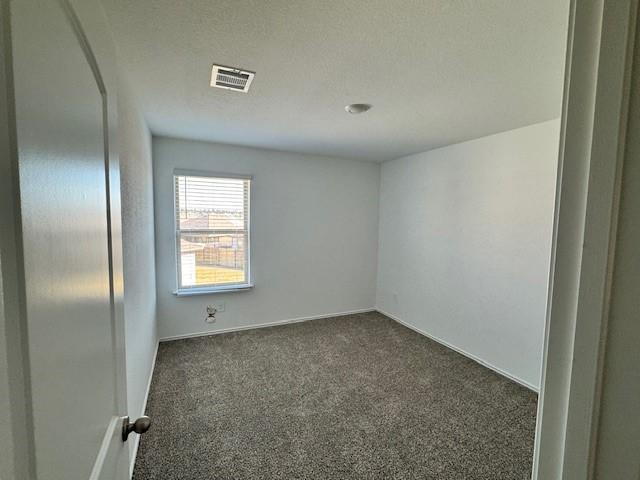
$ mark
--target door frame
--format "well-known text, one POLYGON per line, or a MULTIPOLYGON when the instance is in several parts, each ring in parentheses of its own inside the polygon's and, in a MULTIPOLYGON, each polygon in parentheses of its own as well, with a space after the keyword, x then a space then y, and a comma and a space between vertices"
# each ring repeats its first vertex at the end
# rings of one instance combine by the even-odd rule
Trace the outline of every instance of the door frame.
MULTIPOLYGON (((533 480, 572 479, 595 479, 595 470, 607 329, 611 304, 611 289, 620 203, 621 183, 626 143, 635 132, 628 131, 628 110, 637 24, 638 0, 571 0, 570 9, 555 215, 542 377, 534 455, 533 480)), ((640 431, 633 440, 640 451, 640 431)))
POLYGON ((26 309, 22 252, 18 166, 13 79, 13 68, 10 5, 10 0, 0 0, 0 205, 0 213, 0 408, 3 416, 0 420, 0 478, 35 478, 35 470, 28 371, 29 367, 26 344, 26 309))

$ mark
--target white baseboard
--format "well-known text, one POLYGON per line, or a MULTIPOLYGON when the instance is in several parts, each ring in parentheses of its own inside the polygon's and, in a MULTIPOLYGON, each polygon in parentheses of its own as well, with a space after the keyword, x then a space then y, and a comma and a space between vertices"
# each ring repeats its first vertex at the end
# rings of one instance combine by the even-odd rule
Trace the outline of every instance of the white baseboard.
MULTIPOLYGON (((378 308, 366 308, 357 310, 289 319, 259 324, 236 327, 231 327, 214 331, 201 332, 160 338, 156 346, 146 389, 143 405, 143 410, 142 415, 145 412, 156 362, 158 351, 159 343, 174 340, 214 335, 225 333, 283 325, 308 321, 325 318, 336 317, 369 312, 376 311, 384 315, 410 329, 468 358, 510 380, 515 382, 531 390, 536 393, 539 393, 539 389, 527 382, 485 361, 480 358, 461 349, 410 324, 393 315, 378 308)), ((135 434, 133 451, 130 464, 130 477, 132 476, 138 451, 140 436, 135 434)))
MULTIPOLYGON (((155 368, 156 362, 159 346, 159 341, 157 341, 154 353, 152 360, 152 363, 146 388, 141 415, 145 414, 153 376, 155 368)), ((134 435, 134 444, 132 454, 130 460, 130 473, 129 471, 130 478, 132 478, 140 440, 140 435, 134 435)))
POLYGON ((258 324, 226 328, 213 331, 209 331, 171 336, 160 338, 159 342, 163 342, 188 338, 207 336, 253 329, 263 328, 288 324, 296 323, 313 320, 326 318, 343 316, 355 314, 364 313, 375 311, 375 308, 366 308, 357 310, 342 312, 302 317, 258 324))
POLYGON ((288 319, 258 324, 235 327, 231 327, 212 331, 199 332, 160 338, 158 342, 163 342, 189 338, 201 337, 233 332, 290 324, 319 319, 371 312, 376 311, 382 314, 420 334, 470 359, 510 380, 515 382, 531 390, 536 393, 539 393, 539 389, 526 381, 515 376, 462 349, 428 333, 393 315, 378 308, 367 308, 357 310, 318 315, 288 319))
POLYGON ((424 331, 397 317, 378 308, 375 310, 395 321, 420 334, 470 359, 508 379, 523 386, 536 393, 539 393, 539 389, 533 385, 497 367, 476 356, 424 331))

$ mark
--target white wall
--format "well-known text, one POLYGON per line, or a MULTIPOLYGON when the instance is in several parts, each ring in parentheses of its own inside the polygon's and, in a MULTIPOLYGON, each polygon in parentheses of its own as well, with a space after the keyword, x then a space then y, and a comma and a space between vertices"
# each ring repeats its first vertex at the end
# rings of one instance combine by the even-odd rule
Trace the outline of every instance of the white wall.
POLYGON ((549 269, 559 136, 559 120, 534 125, 386 162, 381 167, 379 257, 376 304, 379 309, 509 375, 537 389, 540 381, 547 288, 549 269))
POLYGON ((377 252, 379 165, 373 163, 245 148, 200 142, 154 137, 153 143, 156 228, 156 260, 159 333, 161 337, 167 337, 253 325, 296 318, 374 308, 377 252), (224 173, 250 174, 254 177, 251 194, 252 272, 255 288, 249 291, 189 297, 176 297, 172 293, 175 289, 175 239, 173 215, 173 172, 175 168, 224 173), (227 311, 218 313, 217 324, 204 323, 205 306, 213 301, 225 301, 227 311))
MULTIPOLYGON (((153 195, 153 180, 151 150, 151 136, 143 118, 135 103, 125 80, 120 78, 118 88, 118 107, 122 216, 124 296, 124 307, 126 350, 127 398, 128 413, 133 419, 144 413, 145 399, 152 369, 157 343, 154 228, 153 195)), ((138 435, 135 442, 128 442, 133 453, 137 444, 138 435)))

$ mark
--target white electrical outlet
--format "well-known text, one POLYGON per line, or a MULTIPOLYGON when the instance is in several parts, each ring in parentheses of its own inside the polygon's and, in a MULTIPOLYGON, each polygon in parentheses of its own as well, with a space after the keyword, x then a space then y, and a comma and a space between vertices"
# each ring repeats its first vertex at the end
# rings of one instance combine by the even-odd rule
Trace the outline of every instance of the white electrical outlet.
POLYGON ((225 310, 225 302, 223 301, 218 301, 214 303, 212 305, 216 310, 218 312, 224 312, 225 310))

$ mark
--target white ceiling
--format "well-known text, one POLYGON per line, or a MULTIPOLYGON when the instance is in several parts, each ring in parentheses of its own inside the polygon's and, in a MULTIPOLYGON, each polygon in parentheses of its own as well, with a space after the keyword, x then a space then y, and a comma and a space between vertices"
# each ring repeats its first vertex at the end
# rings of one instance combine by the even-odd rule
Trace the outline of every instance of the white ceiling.
POLYGON ((568 0, 187 0, 102 0, 111 20, 122 63, 153 134, 266 148, 381 161, 558 117, 560 113, 568 0), (216 63, 256 71, 256 77, 248 94, 209 87, 211 64, 216 63), (343 106, 357 102, 374 104, 370 112, 357 116, 346 114, 343 106))

